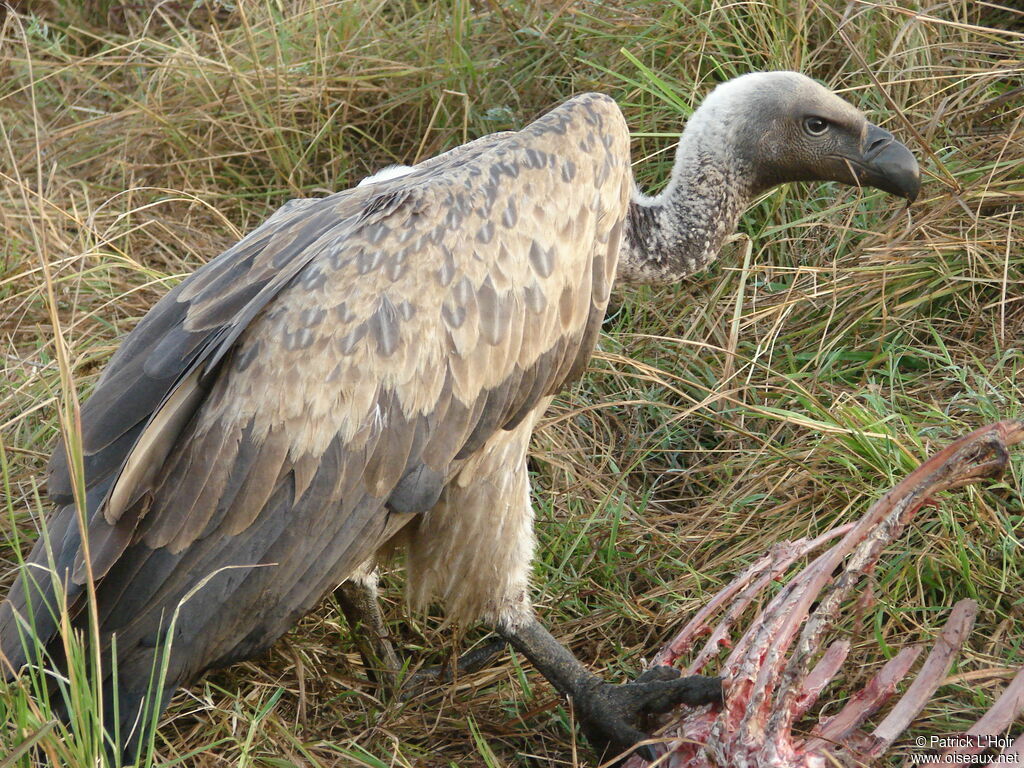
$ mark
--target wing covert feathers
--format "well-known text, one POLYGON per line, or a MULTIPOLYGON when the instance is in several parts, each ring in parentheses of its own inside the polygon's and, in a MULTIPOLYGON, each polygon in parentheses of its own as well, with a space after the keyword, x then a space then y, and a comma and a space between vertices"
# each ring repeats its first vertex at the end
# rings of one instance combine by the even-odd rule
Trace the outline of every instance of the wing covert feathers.
MULTIPOLYGON (((115 354, 82 414, 88 484, 114 484, 105 519, 93 505, 91 535, 99 537, 109 616, 121 615, 120 601, 138 602, 123 582, 152 567, 159 576, 145 591, 147 604, 200 579, 196 567, 217 567, 244 557, 274 563, 281 590, 325 588, 309 568, 342 577, 382 543, 388 514, 422 513, 434 506, 458 465, 498 430, 511 429, 585 367, 607 306, 631 184, 627 130, 617 106, 605 96, 586 94, 562 105, 519 132, 487 137, 420 164, 409 175, 316 200, 292 201, 235 246, 185 280, 152 309, 115 354), (257 528, 272 539, 258 546, 249 541, 257 528), (187 555, 190 566, 160 566, 187 555), (331 564, 316 561, 317 548, 331 564), (301 519, 304 531, 288 529, 301 519)), ((50 465, 50 492, 60 504, 71 500, 62 446, 58 446, 50 465)))

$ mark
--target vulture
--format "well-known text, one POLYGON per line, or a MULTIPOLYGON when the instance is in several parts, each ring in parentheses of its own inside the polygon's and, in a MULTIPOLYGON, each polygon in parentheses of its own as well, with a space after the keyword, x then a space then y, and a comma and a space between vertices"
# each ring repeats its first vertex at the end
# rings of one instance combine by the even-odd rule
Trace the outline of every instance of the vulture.
POLYGON ((680 139, 670 182, 659 196, 641 195, 632 177, 627 122, 611 97, 591 92, 574 97, 518 131, 491 134, 369 183, 322 198, 291 200, 245 238, 183 280, 146 314, 113 355, 80 413, 85 485, 77 492, 85 509, 87 546, 79 526, 68 450, 58 443, 48 466, 48 493, 56 508, 0 609, 0 657, 8 677, 44 657, 60 659, 58 610, 63 602, 78 626, 88 626, 86 580, 94 579, 105 702, 118 717, 115 749, 130 757, 148 736, 152 715, 141 716, 155 658, 166 655, 166 675, 154 704, 162 712, 173 692, 209 670, 261 654, 340 583, 365 618, 362 632, 381 627, 375 599, 375 560, 379 552, 404 547, 411 604, 441 601, 452 620, 486 622, 573 702, 581 726, 598 755, 619 753, 646 737, 635 722, 641 712, 720 700, 720 679, 663 672, 617 686, 592 674, 542 626, 530 605, 530 570, 535 541, 526 459, 532 431, 556 394, 585 371, 615 282, 672 283, 710 263, 754 196, 784 182, 821 180, 878 188, 913 201, 919 189, 919 170, 911 151, 833 92, 798 72, 750 73, 719 85, 690 118, 680 139))

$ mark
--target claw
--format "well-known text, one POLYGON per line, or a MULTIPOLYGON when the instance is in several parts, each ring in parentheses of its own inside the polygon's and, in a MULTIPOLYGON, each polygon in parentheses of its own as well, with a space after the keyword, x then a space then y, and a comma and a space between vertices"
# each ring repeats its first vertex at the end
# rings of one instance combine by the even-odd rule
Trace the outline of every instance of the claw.
POLYGON ((573 701, 582 729, 598 754, 606 757, 627 751, 639 742, 648 739, 647 735, 630 725, 643 715, 664 713, 679 705, 698 706, 719 702, 722 696, 721 678, 698 676, 682 677, 666 680, 662 671, 649 670, 637 681, 619 685, 599 681, 586 695, 573 701))
POLYGON ((504 652, 508 645, 507 640, 497 639, 466 652, 455 661, 454 665, 448 664, 440 666, 422 668, 403 679, 399 688, 399 698, 403 700, 413 699, 436 686, 451 683, 460 676, 474 673, 487 667, 495 657, 504 652))

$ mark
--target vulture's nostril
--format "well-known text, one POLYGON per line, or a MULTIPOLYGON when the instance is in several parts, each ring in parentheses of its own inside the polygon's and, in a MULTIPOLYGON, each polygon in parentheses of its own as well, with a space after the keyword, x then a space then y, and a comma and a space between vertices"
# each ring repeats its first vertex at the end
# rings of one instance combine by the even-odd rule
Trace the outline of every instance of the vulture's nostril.
POLYGON ((870 142, 865 153, 865 158, 871 160, 893 141, 893 137, 891 136, 879 136, 870 142))

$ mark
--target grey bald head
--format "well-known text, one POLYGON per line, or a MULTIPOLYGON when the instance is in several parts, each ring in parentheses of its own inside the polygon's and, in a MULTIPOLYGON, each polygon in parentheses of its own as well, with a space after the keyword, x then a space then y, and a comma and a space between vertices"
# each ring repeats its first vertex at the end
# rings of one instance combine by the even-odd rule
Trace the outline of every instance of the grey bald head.
POLYGON ((660 195, 649 197, 636 191, 630 210, 618 273, 619 280, 637 283, 671 283, 702 268, 716 257, 725 239, 734 231, 740 215, 755 195, 780 184, 799 181, 835 181, 854 186, 877 188, 913 201, 920 190, 919 167, 912 153, 888 132, 870 123, 858 109, 807 76, 794 71, 749 73, 715 87, 690 118, 681 137, 670 183, 660 195))
POLYGON ((779 184, 796 181, 835 181, 856 186, 870 186, 901 196, 912 202, 918 194, 920 183, 919 168, 913 154, 887 131, 870 123, 860 110, 810 78, 797 72, 779 71, 747 74, 718 86, 694 115, 686 129, 708 136, 719 134, 735 155, 750 164, 752 192, 757 193, 779 184))

